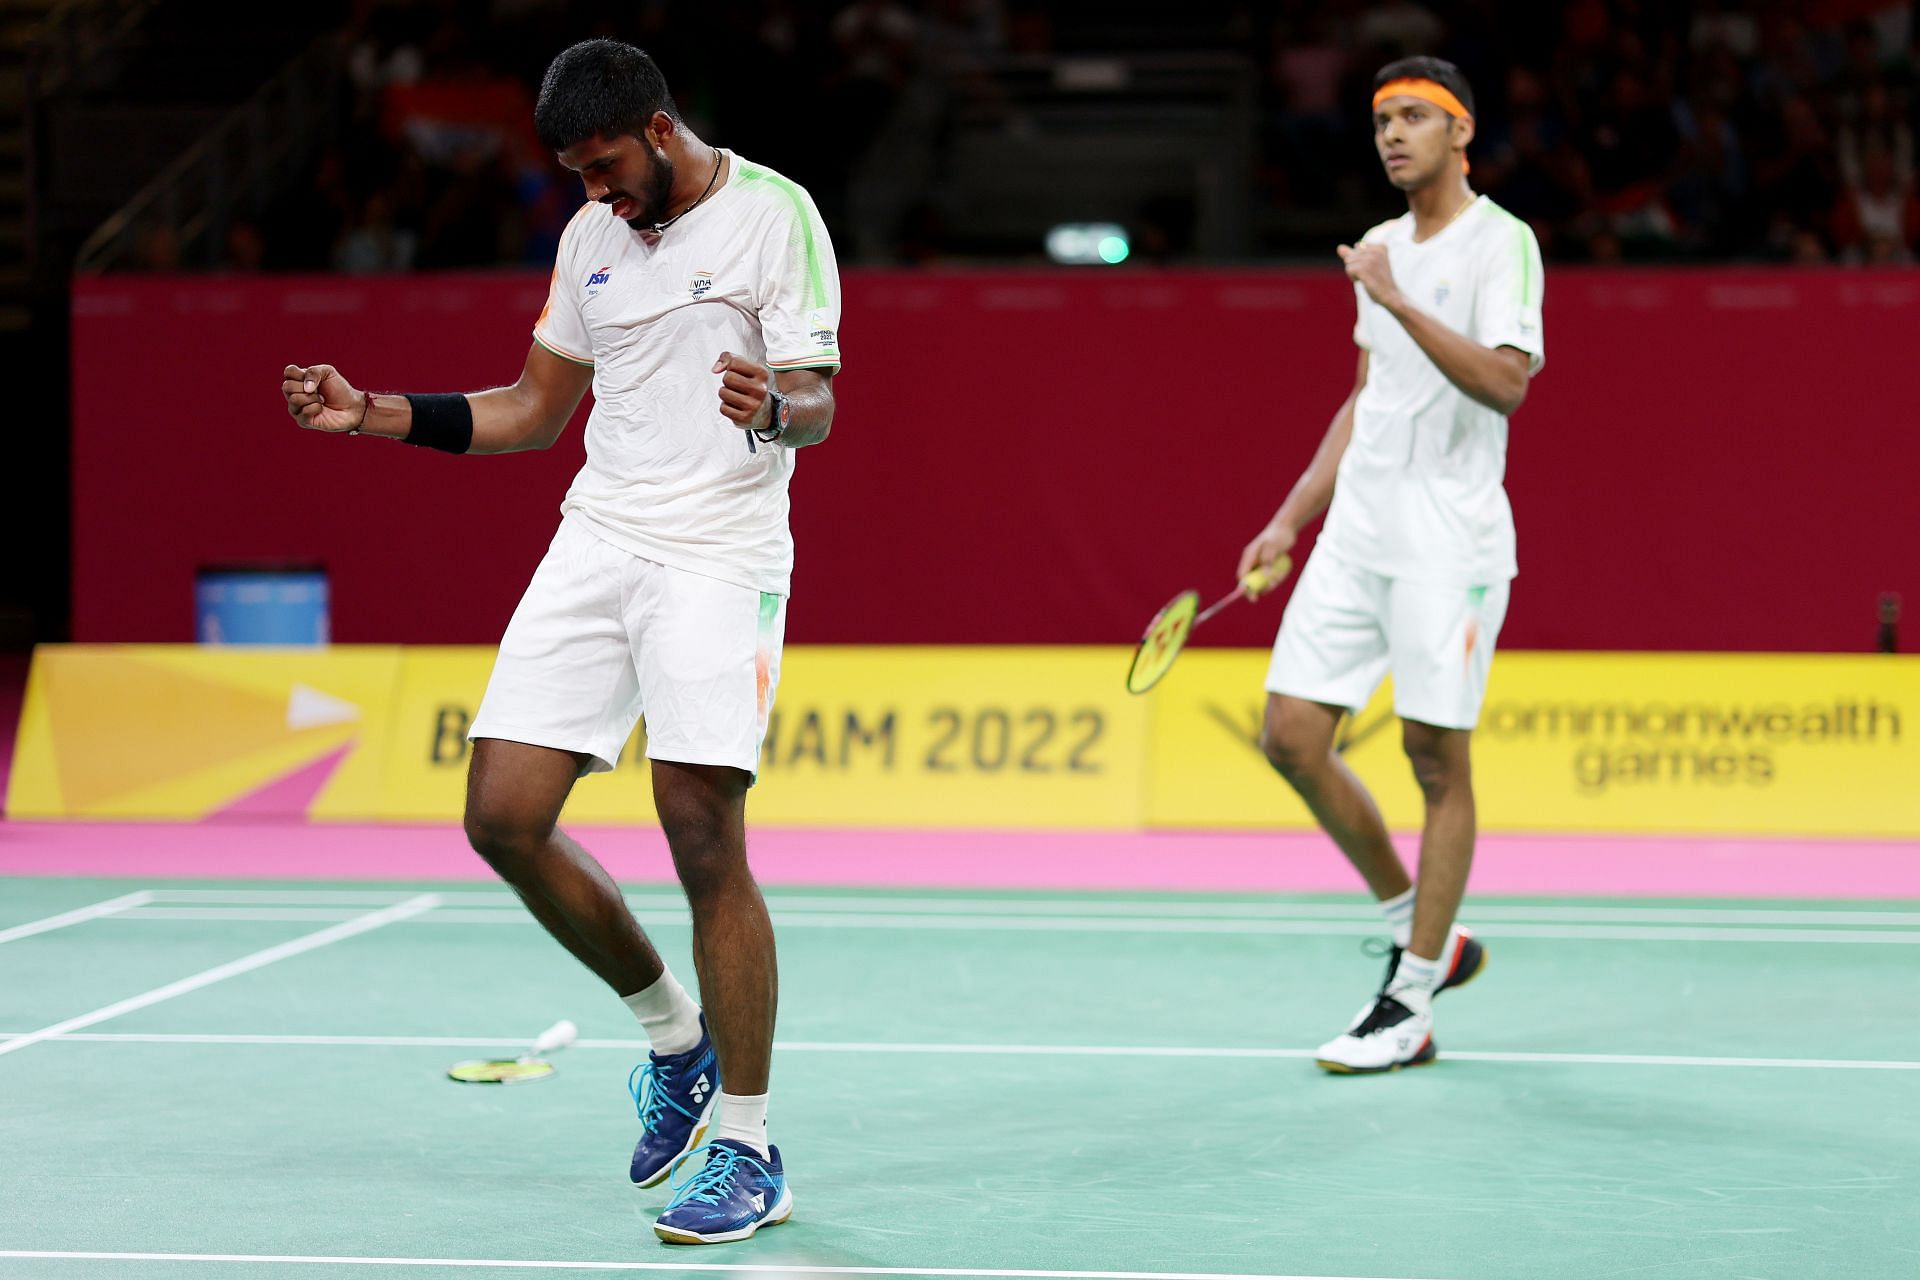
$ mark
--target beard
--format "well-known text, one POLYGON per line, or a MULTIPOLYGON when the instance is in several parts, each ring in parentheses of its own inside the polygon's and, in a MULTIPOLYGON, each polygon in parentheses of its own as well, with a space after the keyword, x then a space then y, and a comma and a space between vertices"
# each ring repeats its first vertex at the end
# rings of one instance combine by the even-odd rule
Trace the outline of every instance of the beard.
POLYGON ((1403 192, 1412 192, 1426 187, 1442 179, 1448 171, 1448 155, 1442 155, 1439 159, 1425 166, 1412 163, 1402 167, 1398 172, 1388 171, 1386 176, 1391 185, 1403 192))
MULTIPOLYGON (((644 187, 627 194, 634 200, 635 210, 625 221, 635 229, 648 230, 666 217, 674 175, 674 167, 671 160, 663 151, 655 150, 644 187)), ((618 197, 609 197, 609 203, 618 197)))

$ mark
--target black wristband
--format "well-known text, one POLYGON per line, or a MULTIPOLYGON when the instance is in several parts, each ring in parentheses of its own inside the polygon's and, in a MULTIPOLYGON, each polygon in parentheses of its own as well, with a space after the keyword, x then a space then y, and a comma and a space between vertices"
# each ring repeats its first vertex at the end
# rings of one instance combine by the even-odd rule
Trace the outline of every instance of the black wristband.
POLYGON ((470 449, 473 435, 473 421, 470 403, 464 393, 405 395, 411 407, 412 425, 403 442, 454 454, 464 454, 470 449))

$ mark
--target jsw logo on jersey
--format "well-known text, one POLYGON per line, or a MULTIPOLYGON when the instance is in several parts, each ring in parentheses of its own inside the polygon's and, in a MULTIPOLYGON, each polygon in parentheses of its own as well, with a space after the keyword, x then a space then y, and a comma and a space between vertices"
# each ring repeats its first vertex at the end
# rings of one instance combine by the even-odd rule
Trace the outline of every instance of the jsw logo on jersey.
POLYGON ((586 281, 585 287, 591 296, 597 292, 599 287, 609 282, 611 273, 611 264, 592 271, 586 281))

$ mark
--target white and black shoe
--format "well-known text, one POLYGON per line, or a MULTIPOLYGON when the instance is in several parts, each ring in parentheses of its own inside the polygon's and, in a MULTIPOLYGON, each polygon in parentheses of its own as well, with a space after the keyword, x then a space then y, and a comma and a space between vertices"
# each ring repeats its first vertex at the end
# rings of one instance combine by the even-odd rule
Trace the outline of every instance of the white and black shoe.
MULTIPOLYGON (((1390 995, 1404 949, 1390 945, 1382 985, 1374 1000, 1360 1010, 1347 1032, 1322 1046, 1316 1056, 1318 1065, 1329 1071, 1344 1074, 1373 1074, 1430 1063, 1438 1056, 1432 1038, 1431 999, 1413 1002, 1426 1006, 1416 1014, 1408 1005, 1390 995), (1403 1030, 1411 1037, 1408 1046, 1400 1045, 1403 1030)), ((1434 993, 1466 985, 1484 971, 1488 960, 1485 947, 1464 928, 1456 928, 1446 971, 1434 993)))
POLYGON ((1395 994, 1383 991, 1364 1015, 1348 1031, 1317 1049, 1316 1062, 1323 1069, 1336 1074, 1376 1074, 1431 1063, 1437 1056, 1432 1033, 1431 1002, 1412 992, 1399 993, 1408 997, 1405 1002, 1395 994))

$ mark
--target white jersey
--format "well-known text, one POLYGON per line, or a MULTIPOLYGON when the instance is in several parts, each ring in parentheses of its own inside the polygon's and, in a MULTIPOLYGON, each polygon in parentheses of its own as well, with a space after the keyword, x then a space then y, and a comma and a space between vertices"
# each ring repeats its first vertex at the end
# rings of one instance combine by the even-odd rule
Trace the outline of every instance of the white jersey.
MULTIPOLYGON (((1512 515, 1503 485, 1508 427, 1506 416, 1473 400, 1450 382, 1399 323, 1355 284, 1358 308, 1354 340, 1370 353, 1366 382, 1355 403, 1353 434, 1338 467, 1334 494, 1321 539, 1350 563, 1390 578, 1479 586, 1509 580, 1518 573, 1512 515)), ((1412 213, 1369 230, 1362 242, 1386 245, 1395 283, 1413 305, 1484 347, 1512 346, 1530 354, 1529 376, 1543 367, 1543 273, 1537 241, 1527 225, 1484 196, 1425 243, 1415 243, 1412 213)))
POLYGON ((600 203, 586 204, 562 235, 547 305, 534 329, 535 340, 558 356, 593 367, 594 404, 586 429, 586 459, 562 505, 604 539, 642 558, 777 595, 789 593, 793 558, 787 491, 795 460, 788 447, 757 443, 721 413, 714 363, 724 351, 744 355, 773 369, 837 368, 840 291, 833 248, 813 202, 802 188, 771 170, 733 156, 727 182, 660 235, 635 230, 600 203))

